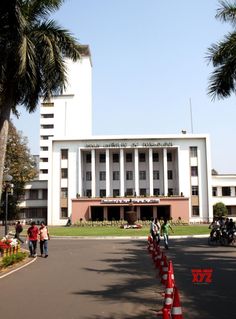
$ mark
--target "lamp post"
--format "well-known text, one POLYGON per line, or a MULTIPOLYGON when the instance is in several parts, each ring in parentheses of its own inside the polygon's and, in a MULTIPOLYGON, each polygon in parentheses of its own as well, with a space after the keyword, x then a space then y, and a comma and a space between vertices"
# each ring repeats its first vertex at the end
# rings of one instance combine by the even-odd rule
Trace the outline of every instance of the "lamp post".
POLYGON ((5 237, 8 233, 8 227, 7 223, 8 217, 8 197, 10 191, 11 193, 12 188, 12 184, 9 182, 11 182, 13 177, 10 175, 6 175, 4 176, 5 188, 5 237))

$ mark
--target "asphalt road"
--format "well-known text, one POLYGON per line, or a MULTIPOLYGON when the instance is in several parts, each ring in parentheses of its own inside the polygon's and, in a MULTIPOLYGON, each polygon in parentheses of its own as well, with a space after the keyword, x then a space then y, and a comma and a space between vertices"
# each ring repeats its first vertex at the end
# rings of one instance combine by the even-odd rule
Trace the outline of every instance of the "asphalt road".
MULTIPOLYGON (((146 249, 146 240, 96 240, 90 239, 66 240, 52 239, 49 243, 49 257, 46 259, 38 257, 34 263, 0 280, 0 308, 1 318, 10 319, 40 319, 44 318, 61 319, 127 319, 131 318, 142 319, 156 318, 156 311, 161 309, 163 301, 161 294, 163 287, 160 283, 151 258, 146 249)), ((185 319, 230 319, 236 317, 235 289, 236 283, 236 247, 208 247, 206 239, 170 239, 171 249, 166 252, 167 257, 173 261, 176 283, 180 291, 181 302, 185 319), (212 283, 193 283, 192 268, 213 268, 212 283)))

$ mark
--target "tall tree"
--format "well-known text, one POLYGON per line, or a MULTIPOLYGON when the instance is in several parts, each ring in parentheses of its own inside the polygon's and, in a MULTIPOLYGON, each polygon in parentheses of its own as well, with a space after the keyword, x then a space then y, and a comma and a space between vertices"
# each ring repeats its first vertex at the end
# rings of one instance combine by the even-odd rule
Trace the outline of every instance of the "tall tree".
POLYGON ((71 58, 74 62, 79 59, 84 50, 84 46, 81 46, 68 30, 62 28, 53 20, 49 19, 50 14, 59 9, 64 1, 60 0, 1 0, 0 3, 0 196, 1 196, 3 173, 9 122, 11 112, 17 114, 17 106, 21 104, 30 112, 34 112, 37 106, 40 96, 49 101, 51 96, 62 92, 66 84, 66 76, 65 57, 71 58))
POLYGON ((213 64, 214 69, 210 77, 209 81, 208 92, 212 97, 213 99, 218 98, 224 98, 229 97, 232 93, 236 93, 236 1, 231 2, 227 1, 219 1, 220 6, 217 11, 216 18, 223 22, 227 22, 231 24, 233 28, 233 31, 227 34, 222 41, 212 45, 208 50, 207 58, 209 62, 213 64))
MULTIPOLYGON (((19 201, 20 196, 24 194, 24 187, 26 183, 34 179, 38 174, 35 161, 30 152, 28 146, 28 139, 22 135, 22 133, 17 130, 10 120, 9 124, 9 128, 7 146, 5 162, 5 166, 4 173, 12 176, 12 183, 14 187, 12 196, 9 197, 9 219, 13 219, 17 217, 17 205, 19 201)), ((2 198, 2 203, 0 211, 0 219, 3 219, 4 214, 5 210, 5 195, 2 198)), ((6 191, 5 187, 2 188, 6 191)))

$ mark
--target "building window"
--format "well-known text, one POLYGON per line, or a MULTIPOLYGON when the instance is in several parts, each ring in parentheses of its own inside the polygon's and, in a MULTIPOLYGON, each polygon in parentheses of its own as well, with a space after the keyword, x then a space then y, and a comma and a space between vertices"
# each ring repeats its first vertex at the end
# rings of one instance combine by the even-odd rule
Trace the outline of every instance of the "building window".
POLYGON ((48 151, 48 147, 42 146, 44 147, 40 147, 40 150, 43 151, 48 151))
POLYGON ((231 196, 231 191, 230 187, 222 187, 222 196, 231 196))
POLYGON ((153 162, 159 162, 159 153, 155 152, 153 154, 153 162))
POLYGON ((43 199, 42 197, 43 200, 47 200, 48 196, 48 194, 47 189, 43 189, 42 191, 42 195, 43 199))
POLYGON ((192 206, 192 216, 199 216, 199 206, 192 206))
POLYGON ((48 158, 40 158, 40 162, 48 162, 48 158))
POLYGON ((106 190, 104 189, 100 189, 100 197, 106 197, 106 190))
POLYGON ((113 189, 113 197, 121 196, 120 195, 119 189, 113 189))
POLYGON ((146 160, 146 154, 144 153, 139 153, 139 162, 145 162, 146 160))
POLYGON ((173 188, 168 188, 168 196, 173 196, 174 195, 173 190, 173 188))
POLYGON ((126 171, 126 180, 133 180, 133 171, 126 171))
POLYGON ((105 153, 100 153, 99 156, 99 162, 101 163, 105 163, 106 161, 106 157, 105 153))
POLYGON ((159 188, 155 188, 153 189, 153 193, 155 196, 159 196, 160 194, 160 189, 159 188))
POLYGON ((198 167, 196 166, 192 166, 191 169, 191 176, 198 176, 198 167))
POLYGON ((68 198, 68 188, 61 188, 61 198, 68 198))
POLYGON ((190 147, 190 157, 197 157, 197 147, 190 147))
POLYGON ((172 180, 173 178, 173 171, 172 170, 168 170, 167 174, 168 172, 168 180, 172 180))
POLYGON ((198 186, 192 186, 192 195, 199 195, 199 190, 198 186))
POLYGON ((44 102, 40 104, 42 105, 40 106, 45 107, 54 107, 54 103, 52 102, 44 102))
POLYGON ((133 189, 131 188, 127 188, 126 191, 126 196, 133 196, 133 189))
POLYGON ((159 170, 154 170, 153 173, 153 180, 159 180, 159 170))
POLYGON ((99 173, 99 177, 100 181, 105 181, 106 179, 106 171, 100 171, 99 173))
POLYGON ((68 178, 68 169, 66 168, 62 168, 61 171, 61 178, 64 179, 68 178))
POLYGON ((68 149, 61 149, 61 159, 68 159, 68 149))
POLYGON ((132 153, 126 153, 126 162, 132 162, 132 153))
POLYGON ((139 174, 139 179, 142 180, 146 180, 146 171, 140 171, 139 174))
POLYGON ((140 191, 140 195, 142 196, 146 196, 146 188, 141 188, 140 191))
POLYGON ((66 207, 62 207, 61 210, 61 218, 68 218, 68 208, 66 207))
POLYGON ((32 200, 37 200, 38 198, 38 190, 36 189, 30 189, 29 192, 29 199, 32 200))
POLYGON ((118 171, 113 171, 113 180, 119 180, 120 178, 120 172, 118 171))
POLYGON ((92 195, 91 189, 87 189, 86 191, 86 195, 87 197, 91 197, 92 195))
POLYGON ((41 129, 53 129, 54 127, 54 125, 52 124, 47 124, 45 125, 41 125, 41 129))
POLYGON ((91 153, 87 153, 86 156, 86 163, 91 163, 91 153))
POLYGON ((119 153, 114 153, 113 156, 113 163, 119 163, 119 153))
POLYGON ((48 174, 48 170, 46 169, 41 169, 40 172, 40 174, 48 174))
POLYGON ((167 160, 168 162, 172 162, 172 153, 169 153, 168 151, 167 156, 167 160))
POLYGON ((217 195, 217 187, 212 187, 212 196, 216 197, 217 195))
POLYGON ((92 180, 92 176, 91 171, 86 171, 86 181, 91 181, 92 180))
POLYGON ((54 118, 54 114, 41 114, 41 118, 54 118))

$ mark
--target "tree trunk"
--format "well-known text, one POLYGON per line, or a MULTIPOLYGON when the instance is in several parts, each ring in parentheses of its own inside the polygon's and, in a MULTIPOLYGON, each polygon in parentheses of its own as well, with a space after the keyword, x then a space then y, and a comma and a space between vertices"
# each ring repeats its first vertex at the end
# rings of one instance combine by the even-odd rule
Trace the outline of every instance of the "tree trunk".
POLYGON ((8 130, 10 117, 11 107, 6 107, 8 106, 3 107, 0 103, 0 200, 1 198, 2 192, 3 176, 5 160, 6 149, 8 134, 8 130))

